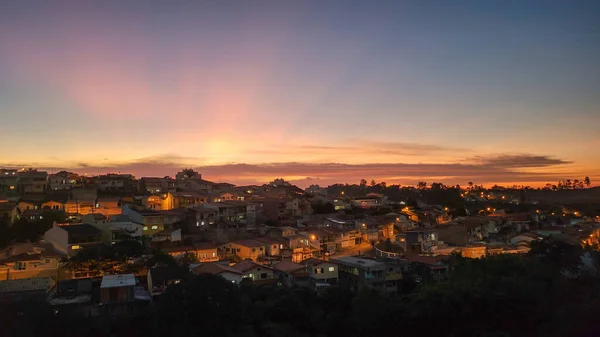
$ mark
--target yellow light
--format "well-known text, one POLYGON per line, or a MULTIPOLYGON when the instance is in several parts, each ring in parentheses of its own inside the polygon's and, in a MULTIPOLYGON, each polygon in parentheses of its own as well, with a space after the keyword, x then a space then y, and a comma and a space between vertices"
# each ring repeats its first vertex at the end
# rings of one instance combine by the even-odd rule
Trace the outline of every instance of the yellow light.
POLYGON ((311 240, 315 240, 316 238, 316 237, 314 234, 310 236, 311 240))
POLYGON ((81 248, 79 245, 74 245, 70 248, 72 248, 72 250, 77 250, 81 248))
POLYGON ((366 227, 366 224, 364 223, 361 225, 364 227, 366 227))
POLYGON ((10 190, 14 190, 15 188, 15 186, 10 186, 10 188, 9 186, 10 190))
POLYGON ((539 213, 541 211, 537 210, 536 209, 536 213, 539 213))
POLYGON ((448 211, 448 207, 445 207, 444 210, 447 211, 448 211))
POLYGON ((342 190, 341 195, 344 195, 344 191, 343 192, 342 190))
POLYGON ((490 211, 492 209, 488 207, 487 210, 488 211, 490 211))

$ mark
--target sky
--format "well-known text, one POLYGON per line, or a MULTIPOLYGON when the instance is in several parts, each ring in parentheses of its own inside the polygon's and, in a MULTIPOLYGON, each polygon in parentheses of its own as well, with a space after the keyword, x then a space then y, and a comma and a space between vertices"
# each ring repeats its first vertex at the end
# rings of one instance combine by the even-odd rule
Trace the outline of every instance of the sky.
POLYGON ((81 173, 129 172, 139 177, 172 175, 186 166, 200 171, 206 179, 243 184, 268 182, 280 176, 301 186, 312 184, 358 183, 361 178, 405 185, 437 181, 449 184, 518 184, 538 186, 564 179, 600 181, 600 1, 426 1, 285 0, 95 1, 39 1, 19 0, 0 4, 0 167, 38 167, 53 171, 67 169, 81 173))

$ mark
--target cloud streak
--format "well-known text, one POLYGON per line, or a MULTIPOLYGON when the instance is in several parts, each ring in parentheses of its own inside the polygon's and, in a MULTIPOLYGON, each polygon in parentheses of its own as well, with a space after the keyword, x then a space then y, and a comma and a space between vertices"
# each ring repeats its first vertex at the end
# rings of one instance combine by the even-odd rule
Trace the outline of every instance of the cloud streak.
POLYGON ((520 154, 522 155, 512 155, 502 154, 504 155, 492 156, 477 156, 473 158, 474 160, 482 165, 487 165, 495 167, 512 168, 535 168, 552 166, 570 164, 574 162, 548 157, 550 156, 520 154))
MULTIPOLYGON (((448 184, 464 184, 469 181, 475 181, 479 184, 504 183, 508 184, 517 183, 537 185, 585 174, 580 172, 567 172, 555 173, 528 171, 520 169, 537 168, 555 165, 567 165, 569 161, 534 155, 523 155, 479 156, 468 164, 462 163, 370 163, 364 164, 288 162, 255 164, 235 163, 216 165, 193 165, 202 161, 198 158, 170 155, 161 155, 123 163, 81 163, 62 168, 90 174, 100 174, 110 172, 128 172, 140 177, 173 175, 185 167, 192 167, 202 173, 206 179, 237 184, 259 184, 267 182, 277 177, 281 177, 303 186, 315 183, 323 185, 338 183, 356 183, 362 179, 385 181, 391 184, 414 185, 417 181, 424 180, 429 182, 438 181, 448 184)), ((11 165, 27 167, 31 165, 11 165)), ((593 181, 600 177, 592 177, 593 181)), ((52 168, 56 171, 60 168, 52 168)))

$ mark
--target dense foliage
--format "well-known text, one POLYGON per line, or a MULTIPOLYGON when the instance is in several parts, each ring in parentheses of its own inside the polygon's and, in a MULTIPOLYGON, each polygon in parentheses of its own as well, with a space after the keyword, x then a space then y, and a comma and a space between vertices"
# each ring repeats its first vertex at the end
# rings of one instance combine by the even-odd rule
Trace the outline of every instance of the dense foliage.
POLYGON ((4 334, 12 336, 64 335, 75 336, 108 335, 149 336, 398 336, 595 336, 600 333, 594 318, 600 307, 600 279, 597 266, 598 254, 592 250, 551 241, 537 244, 528 255, 511 255, 493 256, 482 259, 467 259, 457 255, 452 257, 450 277, 444 282, 415 285, 405 280, 398 295, 388 295, 365 288, 354 290, 341 286, 319 295, 306 289, 289 289, 282 287, 257 287, 247 284, 238 287, 217 276, 203 275, 195 277, 185 283, 171 286, 153 306, 153 316, 138 320, 126 319, 107 325, 87 319, 91 323, 54 314, 48 306, 15 304, 1 306, 0 319, 10 321, 2 325, 4 334))

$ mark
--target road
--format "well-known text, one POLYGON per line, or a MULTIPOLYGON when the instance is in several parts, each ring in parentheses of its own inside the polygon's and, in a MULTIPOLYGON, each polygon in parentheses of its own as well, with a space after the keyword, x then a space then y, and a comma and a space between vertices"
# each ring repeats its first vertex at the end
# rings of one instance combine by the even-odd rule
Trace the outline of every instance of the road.
POLYGON ((373 246, 369 243, 362 243, 346 249, 336 251, 331 257, 348 256, 356 256, 360 254, 362 256, 370 257, 374 257, 374 251, 373 246))

